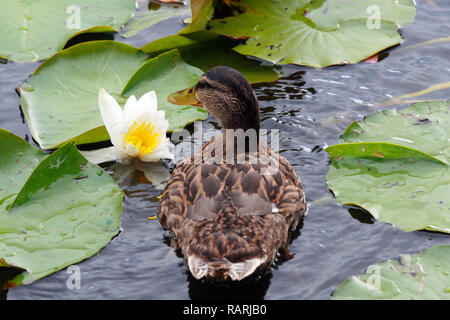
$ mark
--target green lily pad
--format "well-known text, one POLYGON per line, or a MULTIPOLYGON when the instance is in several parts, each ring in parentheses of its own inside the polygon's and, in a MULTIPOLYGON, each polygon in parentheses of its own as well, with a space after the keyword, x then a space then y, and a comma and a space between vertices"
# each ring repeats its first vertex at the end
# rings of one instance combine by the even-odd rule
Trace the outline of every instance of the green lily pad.
POLYGON ((286 64, 290 63, 320 68, 332 65, 356 63, 402 41, 397 31, 399 23, 407 23, 413 20, 415 13, 413 0, 394 1, 388 0, 344 0, 340 1, 334 0, 243 0, 236 3, 245 11, 241 14, 223 19, 215 19, 210 22, 211 30, 233 38, 248 39, 245 44, 237 46, 234 50, 242 54, 254 56, 279 64, 286 64), (365 11, 372 5, 378 6, 380 13, 379 26, 371 23, 373 13, 365 11), (390 12, 384 16, 383 12, 390 12))
POLYGON ((189 15, 191 11, 188 6, 174 6, 160 5, 150 2, 150 6, 146 9, 141 9, 137 11, 135 16, 125 25, 120 34, 124 37, 129 37, 133 36, 137 34, 141 31, 146 29, 162 21, 178 16, 189 15))
POLYGON ((380 141, 397 144, 416 149, 433 156, 450 165, 450 142, 448 139, 450 136, 450 118, 446 116, 450 108, 448 101, 429 101, 431 102, 416 103, 402 110, 392 109, 382 111, 367 117, 362 122, 353 122, 345 131, 341 137, 341 141, 347 143, 380 141))
POLYGON ((414 2, 410 0, 400 0, 396 1, 388 0, 346 0, 345 2, 341 0, 328 0, 322 4, 323 1, 316 1, 306 7, 306 11, 305 15, 309 17, 318 25, 326 27, 336 27, 341 20, 356 19, 367 19, 368 17, 375 8, 370 8, 370 6, 375 6, 379 8, 380 17, 384 20, 388 20, 396 22, 401 27, 413 23, 415 16, 415 9, 414 2))
POLYGON ((48 0, 44 1, 12 0, 4 3, 0 12, 0 19, 2 27, 0 29, 0 56, 9 60, 19 62, 27 62, 36 61, 48 58, 64 47, 67 40, 76 34, 87 32, 106 32, 119 30, 124 23, 131 17, 135 10, 135 0, 91 0, 87 1, 73 0, 48 0))
MULTIPOLYGON (((141 66, 148 61, 148 55, 136 48, 123 43, 112 41, 92 41, 79 44, 59 52, 40 66, 21 89, 21 102, 24 114, 33 137, 42 148, 49 149, 58 147, 70 141, 74 141, 78 144, 90 143, 108 140, 109 136, 104 126, 98 107, 98 91, 102 87, 118 99, 121 103, 126 101, 120 95, 130 79, 141 66)), ((162 87, 147 87, 146 91, 155 90, 164 111, 164 103, 167 97, 160 94, 160 89, 165 94, 168 88, 173 88, 174 91, 182 89, 183 80, 174 81, 175 77, 179 79, 187 79, 192 82, 193 74, 176 73, 170 78, 165 78, 167 69, 162 66, 149 76, 162 79, 158 84, 162 87), (163 72, 161 75, 155 72, 163 72)), ((194 107, 187 107, 183 109, 186 120, 185 124, 190 123, 198 114, 198 109, 194 107), (191 115, 191 110, 195 115, 191 115)), ((175 130, 183 125, 179 122, 172 125, 171 119, 167 116, 170 126, 169 130, 175 130)), ((174 64, 169 60, 163 60, 173 68, 174 64)), ((177 60, 178 65, 184 64, 181 60, 177 60)), ((201 119, 205 117, 203 111, 201 119)))
POLYGON ((418 254, 400 256, 400 260, 389 260, 369 267, 364 274, 358 277, 353 276, 344 281, 333 293, 332 299, 339 300, 374 300, 378 299, 401 300, 423 300, 427 299, 440 300, 450 300, 450 246, 444 245, 430 248, 418 254))
POLYGON ((0 129, 0 147, 2 151, 0 158, 2 165, 0 169, 0 266, 15 267, 25 270, 7 283, 8 287, 29 283, 91 256, 107 245, 119 231, 122 208, 123 193, 110 176, 99 167, 88 162, 78 151, 74 144, 67 144, 48 156, 42 151, 30 145, 20 138, 5 130, 0 129))
POLYGON ((202 30, 206 27, 214 12, 214 5, 213 0, 190 0, 190 4, 192 15, 192 20, 190 24, 179 32, 180 35, 194 33, 202 30))
POLYGON ((171 104, 167 99, 170 93, 195 85, 200 77, 203 73, 200 69, 185 63, 182 59, 178 50, 173 50, 157 56, 146 63, 134 74, 125 86, 121 94, 124 98, 133 95, 139 98, 144 94, 149 91, 149 88, 155 88, 158 99, 158 108, 165 111, 165 115, 169 122, 171 131, 175 131, 183 129, 186 125, 197 120, 202 120, 207 118, 208 112, 203 108, 191 106, 182 106, 171 104))
POLYGON ((423 229, 450 233, 450 172, 449 168, 450 158, 449 102, 443 101, 416 104, 401 110, 386 110, 367 117, 361 122, 351 124, 344 133, 339 144, 326 148, 332 161, 327 177, 327 184, 341 204, 363 207, 378 220, 390 223, 405 231, 419 230, 423 229))
POLYGON ((158 39, 143 46, 141 50, 148 53, 152 56, 177 48, 180 52, 184 61, 191 65, 195 66, 205 72, 216 66, 229 66, 239 71, 248 79, 250 83, 265 82, 271 82, 278 79, 281 75, 271 66, 262 66, 260 62, 246 57, 232 50, 238 43, 234 40, 209 31, 206 30, 186 35, 173 35, 158 39))

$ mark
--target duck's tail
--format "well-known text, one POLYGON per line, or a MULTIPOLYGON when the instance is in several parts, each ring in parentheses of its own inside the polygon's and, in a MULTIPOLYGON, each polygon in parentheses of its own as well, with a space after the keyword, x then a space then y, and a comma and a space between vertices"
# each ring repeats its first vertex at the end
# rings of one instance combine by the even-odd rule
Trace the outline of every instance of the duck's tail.
POLYGON ((253 258, 239 262, 231 262, 225 258, 214 261, 207 261, 195 255, 187 256, 189 270, 196 279, 207 278, 211 278, 219 280, 224 280, 228 278, 232 280, 242 280, 255 272, 255 270, 267 263, 267 256, 265 255, 260 258, 253 258))
POLYGON ((216 280, 224 280, 228 278, 232 280, 242 280, 257 271, 264 270, 270 267, 280 243, 274 241, 272 249, 265 242, 264 232, 272 233, 262 226, 256 230, 252 230, 255 225, 255 220, 263 220, 259 217, 251 216, 243 217, 241 216, 230 225, 214 222, 209 223, 202 226, 202 232, 196 235, 198 238, 192 241, 188 248, 184 252, 186 264, 192 274, 196 279, 207 278, 212 278, 216 280))
POLYGON ((231 195, 220 202, 220 211, 213 208, 208 211, 206 204, 197 210, 202 213, 201 219, 196 216, 195 208, 191 212, 194 219, 190 219, 183 225, 179 239, 187 267, 196 279, 207 278, 212 278, 216 280, 224 280, 228 278, 232 280, 241 280, 258 271, 264 271, 270 267, 279 248, 284 245, 287 234, 286 219, 281 215, 272 213, 272 206, 270 202, 267 208, 259 208, 264 201, 260 198, 252 206, 251 197, 240 202, 231 195), (211 211, 211 215, 205 214, 211 211))

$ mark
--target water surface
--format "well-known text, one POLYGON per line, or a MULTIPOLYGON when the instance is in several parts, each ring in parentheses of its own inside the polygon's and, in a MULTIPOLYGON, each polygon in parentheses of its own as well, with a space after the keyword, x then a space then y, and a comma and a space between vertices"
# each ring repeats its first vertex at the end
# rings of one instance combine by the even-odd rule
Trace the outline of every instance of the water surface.
MULTIPOLYGON (((330 67, 322 70, 292 65, 283 67, 284 77, 273 83, 255 85, 254 89, 261 103, 262 128, 276 128, 281 130, 280 153, 289 160, 303 183, 309 205, 308 214, 298 236, 289 248, 295 257, 272 269, 271 273, 257 282, 246 284, 244 288, 221 288, 215 291, 208 286, 193 280, 186 274, 183 261, 165 242, 166 234, 157 220, 148 220, 147 217, 156 215, 158 204, 156 197, 161 193, 145 181, 139 173, 133 174, 120 184, 125 193, 121 233, 109 245, 92 257, 78 264, 81 269, 81 290, 69 290, 66 286, 68 275, 65 269, 29 285, 24 285, 2 293, 9 299, 176 299, 207 298, 218 294, 222 297, 235 297, 244 291, 247 297, 270 299, 329 299, 334 289, 349 276, 361 274, 369 265, 404 254, 415 254, 437 244, 450 244, 449 235, 419 231, 406 233, 389 224, 374 221, 360 210, 343 207, 334 200, 326 185, 325 178, 329 164, 329 156, 323 149, 338 142, 339 136, 352 121, 360 119, 379 110, 379 104, 393 97, 415 92, 450 80, 450 41, 411 48, 407 47, 426 41, 450 36, 450 2, 443 0, 419 0, 415 23, 402 29, 403 44, 387 51, 379 63, 330 67)), ((0 106, 1 110, 0 127, 7 129, 33 143, 27 126, 22 117, 19 98, 14 90, 30 76, 40 63, 0 64, 0 106)), ((184 27, 178 17, 158 24, 128 40, 116 35, 116 39, 139 47, 152 40, 175 33, 184 27)), ((432 92, 415 99, 449 99, 449 89, 432 92)), ((202 125, 209 132, 217 132, 217 121, 210 116, 202 125)))

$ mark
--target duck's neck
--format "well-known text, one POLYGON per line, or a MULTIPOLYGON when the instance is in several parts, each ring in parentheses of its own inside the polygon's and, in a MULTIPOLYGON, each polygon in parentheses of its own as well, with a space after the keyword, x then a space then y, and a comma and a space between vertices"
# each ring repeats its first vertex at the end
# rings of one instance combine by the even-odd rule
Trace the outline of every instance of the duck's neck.
POLYGON ((247 99, 243 101, 235 100, 228 101, 228 105, 226 108, 225 114, 220 119, 223 127, 225 130, 230 129, 234 130, 241 129, 244 131, 251 130, 255 130, 257 134, 259 134, 260 126, 260 118, 259 103, 253 93, 253 97, 247 97, 247 99))
POLYGON ((221 122, 224 129, 224 135, 223 135, 225 144, 231 144, 226 148, 229 148, 233 145, 236 154, 243 152, 253 152, 259 149, 260 114, 258 101, 255 97, 251 104, 246 105, 242 103, 242 100, 236 100, 232 101, 237 105, 228 105, 228 110, 234 110, 225 117, 221 117, 221 122), (240 148, 237 146, 243 144, 240 148))

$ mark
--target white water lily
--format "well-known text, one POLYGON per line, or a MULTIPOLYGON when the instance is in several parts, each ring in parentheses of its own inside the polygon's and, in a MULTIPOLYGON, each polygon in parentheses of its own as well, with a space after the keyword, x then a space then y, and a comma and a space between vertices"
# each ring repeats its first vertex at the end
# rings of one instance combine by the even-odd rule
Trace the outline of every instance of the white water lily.
POLYGON ((114 156, 122 163, 128 163, 132 159, 137 158, 145 162, 155 162, 161 159, 174 159, 173 151, 174 147, 166 135, 169 124, 165 117, 165 112, 157 109, 157 100, 155 92, 151 91, 145 94, 138 100, 134 95, 128 98, 123 111, 116 100, 104 89, 100 89, 98 99, 99 109, 113 146, 111 149, 115 155, 103 153, 104 161, 110 161, 114 156))

